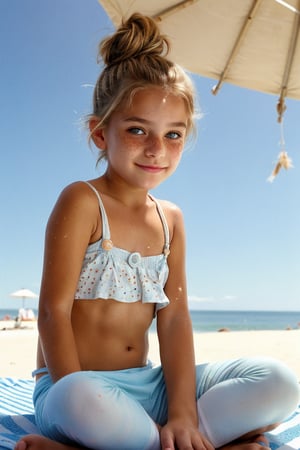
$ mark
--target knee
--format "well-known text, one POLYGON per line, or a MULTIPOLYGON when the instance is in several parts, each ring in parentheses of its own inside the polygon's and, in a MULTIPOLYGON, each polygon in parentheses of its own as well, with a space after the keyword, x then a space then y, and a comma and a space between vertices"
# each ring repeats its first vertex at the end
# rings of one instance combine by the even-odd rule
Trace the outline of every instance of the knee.
POLYGON ((104 401, 108 395, 108 391, 112 388, 106 382, 99 377, 94 377, 92 372, 75 372, 62 378, 53 385, 51 389, 52 391, 47 400, 47 404, 50 409, 54 408, 62 413, 74 415, 77 411, 81 411, 85 408, 92 412, 95 409, 99 410, 99 402, 104 401))
POLYGON ((292 413, 296 408, 299 403, 300 397, 300 393, 299 384, 296 376, 289 367, 280 361, 270 358, 262 360, 262 371, 266 374, 262 377, 261 384, 262 382, 261 391, 262 395, 269 406, 270 409, 280 411, 282 417, 278 417, 278 421, 282 420, 292 413))

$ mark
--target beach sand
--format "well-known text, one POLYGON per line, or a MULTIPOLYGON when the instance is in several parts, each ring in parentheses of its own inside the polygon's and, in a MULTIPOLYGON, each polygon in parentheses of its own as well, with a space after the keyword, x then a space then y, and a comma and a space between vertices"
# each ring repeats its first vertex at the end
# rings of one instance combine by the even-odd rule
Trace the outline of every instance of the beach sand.
MULTIPOLYGON (((296 330, 262 331, 211 332, 209 333, 194 333, 194 337, 196 360, 197 363, 207 362, 231 358, 247 356, 269 356, 274 357, 286 363, 297 375, 300 382, 300 329, 296 330)), ((37 331, 36 322, 22 322, 22 329, 14 329, 14 321, 0 321, 0 376, 3 377, 31 378, 31 372, 35 367, 35 358, 37 339, 37 331)), ((149 358, 155 362, 159 362, 159 350, 156 334, 150 332, 150 347, 149 358)))

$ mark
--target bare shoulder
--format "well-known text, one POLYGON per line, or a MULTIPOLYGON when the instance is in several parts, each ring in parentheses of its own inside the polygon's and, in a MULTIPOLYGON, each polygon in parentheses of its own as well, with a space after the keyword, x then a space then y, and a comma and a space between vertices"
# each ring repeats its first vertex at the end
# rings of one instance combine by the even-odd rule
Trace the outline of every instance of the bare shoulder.
POLYGON ((49 219, 47 229, 54 227, 56 229, 58 225, 64 227, 62 228, 68 227, 69 230, 75 227, 88 228, 91 234, 95 232, 99 224, 99 204, 96 194, 87 183, 81 181, 77 181, 65 187, 60 194, 49 219))
POLYGON ((99 206, 98 200, 96 194, 92 189, 86 182, 81 181, 77 181, 70 184, 63 189, 60 194, 54 208, 53 213, 58 213, 62 211, 65 215, 77 215, 78 213, 87 215, 87 216, 91 215, 98 214, 99 206))
POLYGON ((59 197, 58 201, 70 202, 71 204, 79 202, 80 203, 85 203, 91 201, 92 203, 97 202, 97 198, 95 193, 90 186, 86 182, 82 181, 76 181, 66 186, 62 191, 59 197))
POLYGON ((167 200, 156 199, 161 206, 166 216, 169 223, 174 226, 178 225, 183 224, 183 215, 182 211, 179 207, 179 206, 174 203, 167 200))

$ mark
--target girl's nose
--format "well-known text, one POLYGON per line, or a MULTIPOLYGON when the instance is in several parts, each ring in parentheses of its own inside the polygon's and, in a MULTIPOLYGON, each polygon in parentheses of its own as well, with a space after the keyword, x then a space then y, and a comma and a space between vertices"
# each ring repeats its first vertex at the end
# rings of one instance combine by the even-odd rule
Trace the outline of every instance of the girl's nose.
POLYGON ((145 149, 145 155, 149 157, 156 157, 164 153, 164 148, 163 139, 157 136, 150 136, 148 140, 145 149))

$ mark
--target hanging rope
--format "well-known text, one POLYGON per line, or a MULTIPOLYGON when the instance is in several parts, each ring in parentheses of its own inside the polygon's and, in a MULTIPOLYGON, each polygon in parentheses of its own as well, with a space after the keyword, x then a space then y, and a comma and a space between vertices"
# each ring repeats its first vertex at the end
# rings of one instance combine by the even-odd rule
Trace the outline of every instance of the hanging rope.
POLYGON ((282 91, 280 98, 278 100, 276 107, 278 115, 277 121, 280 123, 282 123, 283 119, 284 112, 285 112, 287 108, 285 103, 285 99, 282 91))

